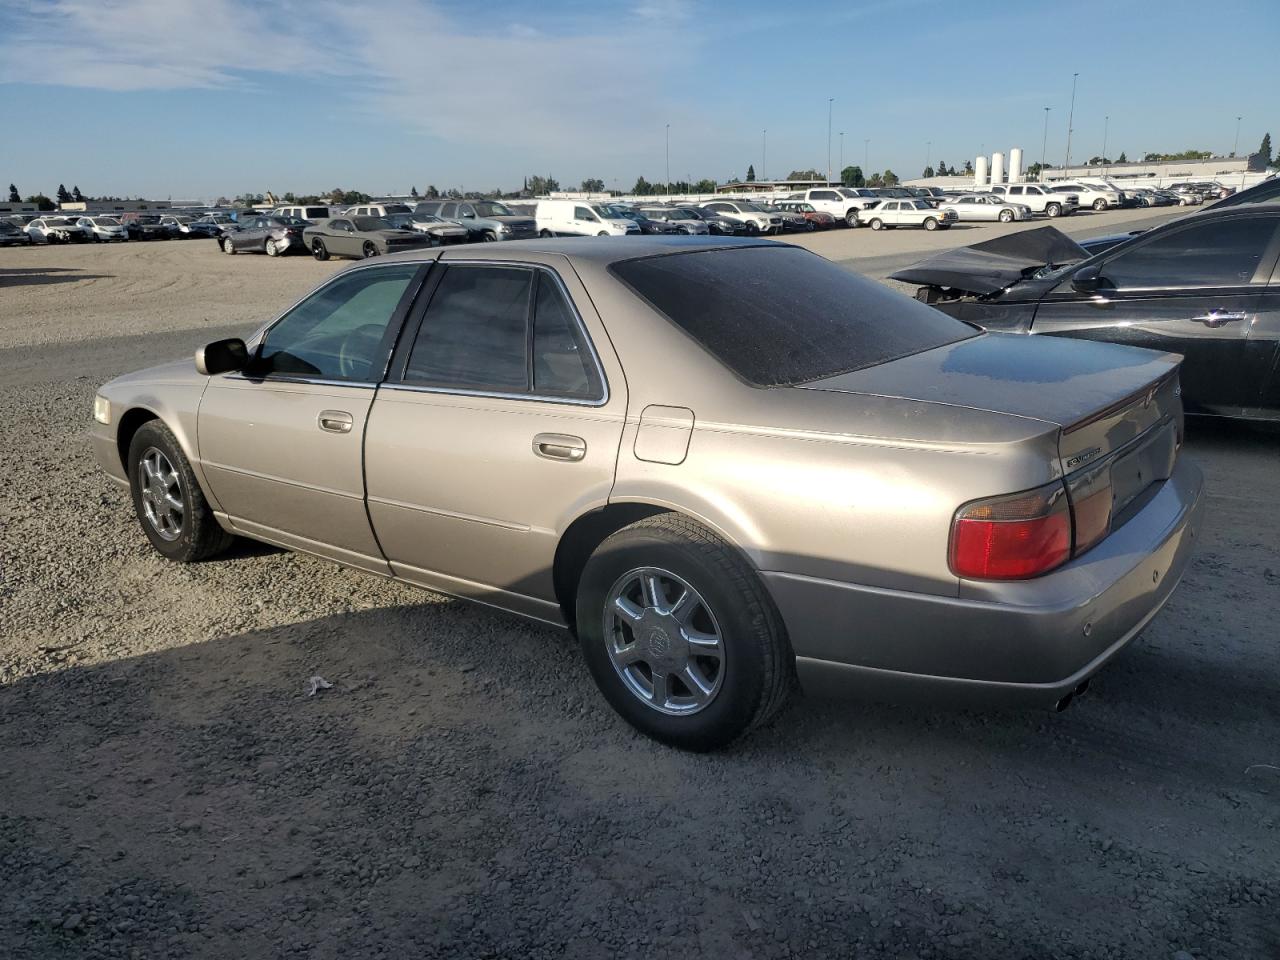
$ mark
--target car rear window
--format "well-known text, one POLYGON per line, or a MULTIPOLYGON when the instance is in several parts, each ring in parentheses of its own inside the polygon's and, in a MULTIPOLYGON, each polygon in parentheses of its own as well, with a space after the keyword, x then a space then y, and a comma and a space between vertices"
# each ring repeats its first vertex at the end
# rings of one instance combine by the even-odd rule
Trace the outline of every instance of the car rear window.
POLYGON ((609 270, 745 381, 758 386, 794 385, 861 369, 976 336, 976 329, 795 246, 770 245, 685 252, 616 262, 609 270))

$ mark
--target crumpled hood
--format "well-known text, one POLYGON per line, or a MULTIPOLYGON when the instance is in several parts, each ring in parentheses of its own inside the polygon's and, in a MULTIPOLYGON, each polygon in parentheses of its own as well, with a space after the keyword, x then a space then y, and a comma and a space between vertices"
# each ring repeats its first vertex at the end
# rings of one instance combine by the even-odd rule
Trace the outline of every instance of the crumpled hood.
POLYGON ((1073 240, 1051 225, 1006 235, 970 246, 955 249, 919 262, 891 275, 891 279, 927 285, 952 288, 979 295, 992 294, 1028 277, 1036 270, 1048 265, 1056 266, 1088 259, 1089 253, 1073 240))

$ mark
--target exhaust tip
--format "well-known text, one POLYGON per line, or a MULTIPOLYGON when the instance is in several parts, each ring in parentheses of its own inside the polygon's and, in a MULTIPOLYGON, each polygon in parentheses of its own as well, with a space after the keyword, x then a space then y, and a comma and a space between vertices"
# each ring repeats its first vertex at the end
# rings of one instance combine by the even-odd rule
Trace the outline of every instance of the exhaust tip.
POLYGON ((1086 678, 1075 688, 1072 694, 1072 697, 1076 697, 1081 696, 1088 692, 1090 685, 1091 678, 1086 678))
POLYGON ((1071 704, 1075 694, 1074 693, 1069 693, 1058 700, 1055 706, 1055 711, 1060 713, 1066 710, 1071 704))

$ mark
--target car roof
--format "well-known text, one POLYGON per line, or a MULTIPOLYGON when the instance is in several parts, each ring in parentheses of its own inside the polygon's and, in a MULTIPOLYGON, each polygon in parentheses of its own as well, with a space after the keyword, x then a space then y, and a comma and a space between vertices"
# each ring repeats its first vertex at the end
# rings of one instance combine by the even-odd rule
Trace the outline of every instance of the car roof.
MULTIPOLYGON (((656 234, 621 237, 563 237, 508 241, 501 244, 475 245, 466 247, 466 259, 520 260, 516 250, 540 255, 559 254, 570 260, 603 266, 634 259, 697 250, 703 251, 751 247, 787 247, 791 245, 763 239, 656 234)), ((425 260, 435 260, 441 248, 425 248, 378 258, 379 262, 425 260)))

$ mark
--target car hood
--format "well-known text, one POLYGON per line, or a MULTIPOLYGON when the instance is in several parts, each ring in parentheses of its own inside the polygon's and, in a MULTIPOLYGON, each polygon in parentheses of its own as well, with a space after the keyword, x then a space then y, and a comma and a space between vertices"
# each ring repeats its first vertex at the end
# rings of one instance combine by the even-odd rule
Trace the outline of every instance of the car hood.
POLYGON ((876 366, 804 384, 802 389, 825 390, 926 401, 1039 420, 1064 428, 1168 375, 1181 361, 1177 355, 1096 341, 997 333, 984 333, 952 344, 876 366))
POLYGON ((1015 233, 954 250, 921 261, 891 275, 891 279, 912 283, 952 288, 979 295, 993 294, 1029 276, 1041 267, 1062 265, 1087 259, 1089 255, 1085 249, 1054 227, 1047 226, 1015 233))
POLYGON ((199 373, 195 367, 193 355, 184 359, 176 360, 159 365, 128 373, 115 378, 104 385, 103 390, 119 387, 141 387, 160 384, 195 384, 209 379, 199 373))

